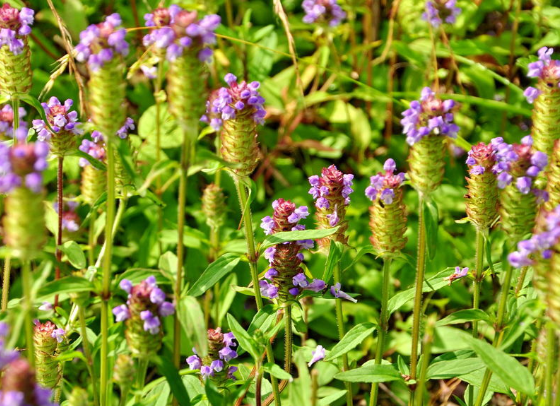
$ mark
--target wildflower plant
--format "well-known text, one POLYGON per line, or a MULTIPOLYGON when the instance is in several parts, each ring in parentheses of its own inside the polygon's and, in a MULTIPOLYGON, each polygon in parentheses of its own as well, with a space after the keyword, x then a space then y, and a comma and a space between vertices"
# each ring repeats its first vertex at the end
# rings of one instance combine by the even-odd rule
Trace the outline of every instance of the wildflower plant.
POLYGON ((319 23, 324 23, 331 27, 334 27, 340 24, 346 17, 346 13, 340 6, 336 0, 304 0, 302 3, 302 7, 305 13, 303 18, 303 22, 308 24, 319 23))
POLYGON ((425 11, 422 15, 422 19, 427 22, 433 27, 437 29, 444 23, 451 24, 455 24, 457 17, 461 14, 461 9, 456 5, 457 1, 455 0, 427 0, 425 4, 425 11))

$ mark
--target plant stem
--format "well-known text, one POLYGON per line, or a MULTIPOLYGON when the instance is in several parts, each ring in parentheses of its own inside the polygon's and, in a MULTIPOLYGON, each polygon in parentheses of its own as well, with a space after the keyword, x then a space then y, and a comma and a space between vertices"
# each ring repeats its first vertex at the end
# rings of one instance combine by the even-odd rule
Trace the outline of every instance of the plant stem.
MULTIPOLYGON (((159 94, 160 93, 163 81, 163 62, 160 60, 157 67, 157 76, 154 87, 154 95, 156 110, 156 119, 155 123, 156 139, 156 162, 160 163, 161 157, 161 98, 159 94)), ((158 234, 160 234, 163 229, 163 208, 158 205, 158 234)), ((161 188, 161 177, 158 175, 156 179, 156 196, 161 200, 162 195, 161 188)), ((161 239, 158 239, 159 254, 163 254, 163 249, 161 239)))
MULTIPOLYGON (((194 143, 197 137, 198 127, 197 123, 191 120, 186 123, 183 128, 183 142, 181 150, 179 191, 178 202, 178 216, 177 225, 178 229, 177 250, 177 266, 174 292, 177 308, 179 308, 181 299, 181 294, 183 286, 183 270, 185 257, 184 234, 186 211, 186 201, 188 174, 192 157, 194 153, 194 143)), ((180 351, 181 349, 181 328, 178 310, 174 314, 173 360, 176 369, 180 369, 181 357, 180 351)))
POLYGON ((139 403, 142 398, 142 390, 144 386, 146 376, 148 367, 148 359, 140 358, 138 361, 138 366, 136 380, 136 391, 134 399, 135 403, 139 403))
MULTIPOLYGON (((247 253, 257 308, 259 310, 263 307, 263 303, 259 285, 257 264, 258 258, 254 239, 252 221, 252 215, 245 186, 237 176, 233 176, 239 200, 242 217, 244 225, 248 253, 247 253)), ((280 393, 278 385, 278 380, 274 376, 270 375, 275 404, 281 406, 280 393)), ((267 339, 266 350, 267 359, 269 363, 275 363, 274 356, 271 344, 267 339)))
MULTIPOLYGON (((425 273, 426 251, 426 234, 423 211, 424 199, 420 193, 419 197, 418 242, 417 267, 415 286, 415 291, 413 315, 412 338, 410 377, 411 380, 416 380, 418 357, 418 350, 420 335, 420 325, 423 314, 422 301, 423 286, 425 273)), ((414 399, 413 393, 410 398, 413 405, 414 399)))
MULTIPOLYGON (((498 347, 503 339, 503 333, 504 321, 506 314, 507 300, 509 291, 511 286, 512 272, 512 268, 506 258, 503 264, 505 271, 504 281, 502 286, 496 321, 495 328, 495 334, 493 342, 493 347, 498 347)), ((475 406, 482 406, 484 399, 492 374, 492 372, 487 368, 479 391, 475 406)), ((515 242, 512 246, 516 246, 515 242)))
POLYGON ((88 234, 88 244, 89 248, 88 255, 88 262, 89 266, 94 266, 95 260, 95 249, 96 245, 95 230, 95 223, 97 216, 97 211, 93 210, 90 215, 90 220, 88 234))
MULTIPOLYGON (((473 284, 473 309, 479 309, 480 301, 480 297, 481 285, 484 277, 483 273, 484 261, 484 256, 485 244, 484 231, 477 229, 476 236, 476 271, 475 278, 473 284)), ((476 319, 473 323, 473 332, 472 334, 474 338, 478 338, 478 329, 479 323, 476 319)))
MULTIPOLYGON (((342 299, 338 298, 335 301, 335 308, 339 340, 341 341, 345 334, 343 313, 342 304, 342 299)), ((345 382, 346 390, 347 390, 346 397, 347 406, 353 406, 352 382, 345 382)), ((340 260, 336 265, 334 269, 333 279, 335 284, 340 283, 341 279, 341 271, 340 260)), ((343 371, 348 371, 349 369, 348 357, 347 354, 343 354, 342 358, 343 364, 343 371)))
POLYGON ((35 367, 33 332, 33 303, 31 295, 32 295, 32 287, 31 262, 28 260, 24 260, 22 268, 22 280, 24 299, 25 329, 27 357, 31 366, 35 367))
POLYGON ((293 341, 292 320, 292 307, 291 303, 287 303, 284 307, 285 313, 284 317, 285 325, 285 371, 291 374, 292 360, 292 352, 293 346, 292 339, 293 341))
POLYGON ((435 317, 430 317, 427 323, 425 336, 424 337, 424 342, 421 368, 416 390, 415 391, 415 404, 420 406, 424 404, 423 399, 427 373, 428 367, 430 361, 431 353, 431 349, 433 341, 433 333, 435 325, 435 317))
MULTIPOLYGON (((383 257, 383 276, 382 289, 381 312, 379 320, 378 335, 375 362, 376 365, 380 365, 383 357, 384 344, 385 336, 388 330, 388 319, 387 314, 390 278, 390 266, 392 261, 391 257, 383 257)), ((378 397, 379 387, 379 383, 373 383, 371 389, 370 406, 376 406, 378 397)))
MULTIPOLYGON (((63 165, 64 159, 63 155, 58 157, 57 180, 57 196, 58 216, 58 220, 57 235, 55 256, 57 261, 55 269, 55 280, 59 280, 61 276, 60 265, 62 258, 62 253, 61 249, 62 243, 62 230, 63 208, 63 165)), ((58 305, 60 295, 56 294, 54 300, 54 307, 56 308, 58 305)))
POLYGON ((257 366, 255 379, 256 381, 255 396, 256 402, 256 406, 261 406, 262 404, 262 380, 263 374, 261 362, 261 359, 259 358, 257 366))
POLYGON ((515 290, 515 296, 518 297, 521 290, 522 290, 524 283, 524 281, 528 271, 528 267, 526 266, 525 266, 521 268, 521 269, 517 284, 515 290))
POLYGON ((11 271, 11 258, 8 254, 5 259, 3 273, 2 299, 2 311, 6 311, 7 309, 9 298, 10 277, 11 271))
POLYGON ((78 308, 79 313, 80 327, 80 333, 82 337, 82 344, 87 362, 87 368, 91 378, 94 400, 94 405, 97 406, 99 403, 97 385, 97 380, 93 366, 93 360, 89 341, 87 337, 85 308, 81 304, 78 308))
POLYGON ((106 147, 107 163, 107 202, 106 215, 105 238, 105 250, 103 264, 102 286, 101 301, 102 299, 101 316, 101 347, 100 386, 100 402, 101 406, 110 405, 109 396, 110 396, 109 385, 109 353, 108 332, 111 314, 109 309, 110 291, 112 276, 113 230, 115 219, 115 208, 116 204, 115 189, 115 152, 112 137, 107 137, 106 147))
POLYGON ((547 327, 547 359, 546 372, 545 383, 546 405, 552 405, 553 403, 554 387, 553 389, 554 379, 554 365, 556 357, 556 337, 554 325, 551 322, 547 327))

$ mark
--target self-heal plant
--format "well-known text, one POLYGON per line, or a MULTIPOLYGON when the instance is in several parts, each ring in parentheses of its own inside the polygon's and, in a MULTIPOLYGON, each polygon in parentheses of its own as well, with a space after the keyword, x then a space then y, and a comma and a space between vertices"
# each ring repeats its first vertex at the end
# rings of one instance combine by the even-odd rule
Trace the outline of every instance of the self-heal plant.
POLYGON ((439 28, 444 23, 455 24, 457 17, 461 14, 461 9, 456 6, 456 0, 427 0, 425 6, 425 11, 422 15, 422 19, 427 22, 435 28, 439 28))
POLYGON ((527 76, 538 80, 536 87, 529 86, 524 92, 528 102, 533 104, 532 127, 531 132, 534 139, 534 148, 549 155, 551 154, 555 140, 560 139, 560 120, 556 112, 560 109, 560 60, 552 60, 553 48, 541 47, 538 52, 538 60, 529 64, 527 76))
POLYGON ((42 386, 48 388, 53 389, 60 384, 62 377, 62 364, 55 359, 59 355, 60 351, 66 345, 61 345, 66 338, 64 329, 58 328, 55 324, 50 321, 43 323, 36 320, 34 330, 34 345, 36 368, 36 374, 37 382, 42 386))
POLYGON ((302 3, 302 7, 305 13, 302 21, 307 24, 320 23, 328 24, 330 27, 334 27, 340 24, 346 17, 346 13, 340 6, 336 0, 304 0, 302 3))
POLYGON ((30 59, 31 53, 28 43, 28 37, 31 32, 31 26, 34 21, 34 11, 24 6, 20 11, 5 2, 0 10, 0 92, 10 95, 24 94, 30 91, 32 83, 32 75, 30 59))
POLYGON ((27 138, 28 130, 26 121, 22 119, 27 113, 25 109, 20 107, 19 110, 19 125, 14 126, 15 115, 13 109, 10 105, 6 104, 0 110, 0 141, 4 141, 13 139, 22 142, 27 138), (16 135, 14 138, 14 131, 16 135))
MULTIPOLYGON (((107 178, 105 172, 91 165, 89 161, 85 158, 80 158, 79 164, 83 169, 81 177, 81 198, 92 207, 97 200, 106 190, 107 178)), ((106 149, 102 134, 94 130, 92 134, 92 140, 87 139, 83 139, 81 144, 79 150, 106 164, 106 149)))
POLYGON ((199 356, 193 348, 194 355, 189 356, 186 360, 191 370, 198 370, 203 379, 210 379, 220 386, 225 384, 229 380, 235 380, 234 373, 239 369, 230 362, 239 356, 234 348, 237 346, 233 332, 226 333, 222 333, 221 328, 216 329, 209 329, 207 333, 208 347, 208 354, 203 357, 199 356))

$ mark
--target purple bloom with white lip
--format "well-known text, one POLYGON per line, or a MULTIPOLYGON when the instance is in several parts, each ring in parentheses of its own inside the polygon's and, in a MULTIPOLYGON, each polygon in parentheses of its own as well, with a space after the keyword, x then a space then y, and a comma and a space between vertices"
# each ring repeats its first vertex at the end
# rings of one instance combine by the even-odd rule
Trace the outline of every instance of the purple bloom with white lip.
POLYGON ((159 307, 158 312, 161 317, 164 317, 169 316, 175 313, 175 306, 173 303, 169 302, 162 302, 159 307))
POLYGON ((31 32, 30 26, 34 23, 34 10, 24 7, 20 10, 12 7, 7 3, 4 3, 0 11, 0 47, 7 46, 10 51, 15 55, 18 55, 22 53, 25 45, 24 41, 31 32))
POLYGON ((205 365, 200 368, 201 377, 202 375, 203 379, 206 379, 213 376, 214 374, 214 370, 209 366, 208 366, 205 365))
POLYGON ((216 40, 215 31, 222 19, 216 14, 208 15, 199 20, 197 11, 187 11, 176 5, 172 5, 167 8, 157 8, 151 13, 144 15, 147 27, 158 27, 152 30, 143 38, 143 42, 146 47, 153 46, 160 50, 166 50, 166 56, 169 61, 173 61, 180 57, 187 52, 192 52, 197 55, 200 61, 205 62, 212 56, 212 51, 209 46, 215 44, 216 40))
POLYGON ((453 281, 454 281, 458 279, 466 277, 468 275, 469 269, 468 267, 460 268, 462 267, 457 266, 455 269, 454 273, 447 277, 443 279, 448 282, 450 286, 453 281))
POLYGON ((458 15, 461 13, 461 9, 456 6, 456 0, 428 0, 426 3, 426 7, 425 11, 422 15, 422 19, 430 24, 435 28, 439 28, 444 23, 454 24, 458 15))
POLYGON ((124 56, 128 55, 129 49, 129 44, 125 41, 126 29, 121 27, 122 21, 119 14, 115 13, 106 17, 104 22, 94 25, 90 25, 85 30, 80 33, 80 43, 75 47, 76 59, 80 62, 87 62, 89 69, 93 72, 97 71, 116 57, 117 55, 124 56))
POLYGON ((130 294, 133 285, 131 281, 127 279, 123 279, 119 284, 119 287, 127 293, 130 294))
POLYGON ((331 286, 330 290, 332 295, 336 298, 338 298, 348 300, 354 303, 357 303, 357 300, 353 298, 349 295, 341 290, 341 284, 339 283, 334 284, 336 285, 331 286))
POLYGON ((116 133, 118 137, 122 139, 126 139, 128 136, 129 132, 135 129, 135 124, 133 119, 129 117, 125 119, 125 123, 116 133))
POLYGON ((64 337, 66 334, 65 330, 60 328, 56 328, 52 333, 52 337, 56 339, 58 343, 61 343, 63 341, 64 337))
POLYGON ((194 370, 200 369, 202 364, 202 362, 200 358, 196 355, 190 355, 186 360, 189 366, 189 369, 194 370))
POLYGON ((225 345, 229 347, 234 347, 238 345, 234 342, 235 338, 234 334, 232 332, 228 332, 228 333, 223 334, 223 341, 225 345))
POLYGON ((47 103, 42 103, 50 129, 42 119, 33 120, 33 129, 37 132, 39 141, 46 142, 50 142, 53 137, 64 136, 58 133, 67 133, 75 135, 83 135, 83 131, 79 126, 77 111, 69 111, 74 102, 70 99, 67 99, 63 104, 55 97, 51 97, 47 103))
POLYGON ((310 367, 315 363, 324 359, 326 355, 325 353, 325 349, 320 345, 318 345, 315 350, 312 351, 312 358, 308 364, 309 368, 310 367))
POLYGON ((224 360, 224 362, 228 362, 232 359, 237 358, 238 355, 236 351, 227 346, 220 350, 219 353, 220 358, 224 360))
POLYGON ((142 311, 140 314, 141 319, 144 320, 144 330, 149 332, 154 335, 159 333, 160 329, 160 321, 158 317, 153 315, 151 311, 149 310, 145 310, 147 311, 142 311))
POLYGON ((456 138, 459 130, 458 126, 454 121, 454 116, 453 111, 455 104, 453 100, 447 100, 443 101, 435 96, 437 95, 428 87, 426 87, 422 90, 420 100, 411 102, 409 109, 405 110, 402 114, 404 118, 400 121, 403 126, 403 133, 407 136, 406 140, 408 144, 412 146, 423 138, 430 135, 436 135, 447 136, 451 138, 456 138))
POLYGON ((325 23, 332 27, 339 25, 346 17, 346 14, 338 4, 336 0, 304 0, 302 3, 302 7, 305 13, 303 18, 303 22, 308 24, 317 23, 325 23))
POLYGON ((528 103, 533 104, 535 100, 541 93, 541 91, 533 87, 529 86, 523 93, 526 98, 528 103))
POLYGON ((116 322, 121 322, 126 320, 130 318, 130 312, 127 306, 123 304, 123 305, 116 306, 112 311, 115 317, 116 322))

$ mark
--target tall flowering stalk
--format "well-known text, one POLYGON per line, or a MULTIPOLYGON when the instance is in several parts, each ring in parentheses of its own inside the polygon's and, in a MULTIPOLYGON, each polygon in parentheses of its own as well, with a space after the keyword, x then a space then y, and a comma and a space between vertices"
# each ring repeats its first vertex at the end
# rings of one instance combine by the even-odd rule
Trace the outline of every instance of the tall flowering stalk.
MULTIPOLYGON (((144 37, 144 45, 153 46, 162 53, 164 52, 169 63, 167 90, 170 111, 177 121, 183 132, 180 167, 181 173, 179 186, 178 207, 178 225, 177 254, 178 260, 175 291, 176 296, 179 300, 183 285, 184 249, 183 239, 186 210, 186 194, 188 170, 195 151, 195 144, 198 133, 198 121, 204 110, 206 70, 204 63, 212 57, 211 45, 216 42, 215 30, 220 23, 220 17, 216 15, 209 15, 199 19, 196 11, 190 12, 172 4, 169 8, 157 8, 151 13, 145 15, 146 26, 157 27, 144 37)), ((177 314, 174 321, 174 362, 177 368, 180 364, 180 322, 177 314)))
MULTIPOLYGON (((366 189, 365 195, 373 202, 369 209, 370 215, 370 229, 372 233, 370 240, 372 245, 383 259, 383 280, 381 305, 375 361, 375 365, 380 365, 383 357, 384 343, 388 328, 388 309, 389 287, 391 275, 390 270, 391 261, 394 256, 399 254, 408 240, 404 235, 407 228, 406 208, 403 201, 403 191, 401 187, 405 178, 405 173, 396 173, 396 162, 392 159, 387 159, 383 167, 385 173, 380 173, 370 178, 371 183, 366 189)), ((373 383, 371 391, 370 406, 377 405, 379 383, 373 383)))
MULTIPOLYGON (((354 174, 345 174, 337 169, 335 165, 332 165, 322 170, 321 176, 314 175, 309 178, 309 182, 312 187, 309 192, 315 200, 316 216, 317 227, 320 229, 326 229, 338 227, 338 231, 326 238, 318 240, 319 247, 324 251, 329 250, 330 244, 337 243, 347 244, 347 238, 345 234, 348 227, 348 223, 345 219, 347 206, 350 204, 350 195, 353 191, 352 187, 354 174)), ((334 268, 334 294, 336 298, 335 305, 339 339, 343 338, 345 334, 342 300, 338 293, 341 287, 341 272, 339 261, 334 268)), ((346 384, 347 394, 346 398, 348 406, 352 405, 353 401, 352 388, 350 384, 346 384)), ((348 356, 345 353, 342 358, 344 371, 349 370, 348 356)))
POLYGON ((101 355, 101 365, 100 400, 102 406, 108 404, 110 395, 108 390, 109 372, 108 341, 109 305, 110 295, 113 237, 112 231, 115 219, 115 166, 114 135, 125 122, 125 110, 122 106, 125 98, 125 84, 123 77, 125 66, 123 58, 129 53, 129 46, 125 39, 126 30, 120 27, 122 23, 120 16, 115 13, 105 18, 104 22, 90 26, 80 34, 80 41, 75 50, 77 60, 81 62, 87 62, 90 78, 88 86, 89 107, 94 125, 98 131, 102 133, 106 142, 107 166, 107 211, 105 233, 106 248, 103 265, 101 332, 102 336, 101 355))
MULTIPOLYGON (((231 170, 237 190, 247 245, 247 253, 257 308, 262 309, 263 303, 259 283, 257 264, 258 258, 254 237, 252 215, 247 192, 246 182, 249 176, 257 166, 260 155, 257 139, 257 124, 263 124, 266 112, 263 106, 265 101, 258 91, 261 83, 241 81, 239 84, 235 75, 228 73, 224 79, 228 86, 220 88, 217 93, 213 93, 206 105, 206 113, 202 120, 208 120, 216 128, 222 127, 220 134, 221 152, 222 158, 232 166, 231 170)), ((274 398, 276 405, 280 405, 280 395, 277 379, 271 375, 271 380, 274 398)), ((271 344, 267 340, 266 351, 268 362, 274 363, 274 357, 271 344)))
MULTIPOLYGON (((21 259, 23 263, 23 271, 22 276, 24 295, 24 304, 26 336, 29 360, 33 366, 33 336, 31 288, 32 281, 30 272, 30 261, 38 256, 45 241, 45 223, 43 201, 43 180, 42 173, 47 167, 46 159, 49 151, 48 145, 43 142, 25 144, 16 144, 9 148, 6 144, 0 143, 0 193, 9 194, 5 200, 5 215, 3 221, 6 245, 10 248, 12 255, 21 259)), ((3 289, 7 292, 9 285, 5 278, 3 289)))
POLYGON ((537 78, 538 80, 536 87, 529 86, 524 93, 528 102, 534 104, 532 119, 533 122, 531 131, 534 141, 534 148, 548 155, 552 153, 555 140, 560 139, 560 119, 557 114, 560 109, 560 61, 551 59, 553 52, 553 48, 542 47, 538 52, 538 60, 528 65, 529 70, 527 76, 537 78))
POLYGON ((418 349, 420 337, 420 323, 423 316, 422 311, 422 289, 424 281, 426 261, 426 238, 425 221, 423 213, 425 201, 430 195, 441 183, 443 179, 445 163, 446 137, 455 138, 459 130, 454 121, 453 109, 455 105, 453 100, 440 100, 428 86, 422 89, 420 100, 411 102, 409 109, 403 112, 404 117, 401 121, 407 142, 411 147, 408 160, 410 167, 409 176, 413 187, 419 192, 418 247, 417 266, 413 315, 411 360, 410 377, 416 380, 418 357, 418 349))
MULTIPOLYGON (((469 152, 466 162, 469 170, 467 179, 466 210, 467 216, 476 229, 476 267, 474 271, 474 281, 473 308, 479 309, 480 289, 484 275, 483 271, 486 239, 490 228, 498 218, 499 198, 496 175, 493 170, 496 163, 496 155, 493 146, 482 142, 473 146, 469 152)), ((473 337, 478 337, 478 321, 473 321, 473 337)))
POLYGON ((59 354, 59 348, 66 347, 62 344, 65 339, 65 331, 59 328, 53 323, 49 321, 42 323, 35 320, 34 335, 34 347, 36 363, 36 374, 37 382, 42 386, 52 390, 60 384, 62 376, 62 364, 55 359, 59 354))
POLYGON ((236 350, 234 349, 237 345, 233 332, 223 333, 219 327, 216 329, 210 329, 207 331, 208 353, 206 356, 202 357, 195 353, 186 359, 190 370, 198 370, 202 379, 209 379, 213 381, 219 386, 224 385, 228 380, 235 379, 234 374, 238 368, 230 364, 230 361, 238 357, 236 350))
MULTIPOLYGON (((33 120, 33 127, 38 135, 38 140, 49 144, 51 154, 57 158, 58 167, 57 170, 57 203, 59 208, 63 207, 63 167, 64 157, 75 151, 77 142, 76 138, 82 134, 83 132, 79 126, 77 111, 69 111, 74 102, 69 98, 63 104, 55 97, 51 97, 48 103, 41 103, 47 119, 47 123, 41 119, 33 120)), ((56 238, 56 259, 59 264, 62 258, 62 252, 60 248, 62 244, 63 214, 63 210, 58 210, 58 228, 56 238)), ((58 263, 55 270, 55 280, 60 279, 60 268, 58 263)), ((58 306, 58 294, 55 297, 55 306, 58 306)))
POLYGON ((158 287, 154 276, 150 276, 139 284, 133 285, 131 281, 123 279, 118 286, 128 294, 127 303, 113 308, 113 313, 117 322, 125 321, 126 327, 125 334, 129 350, 138 361, 136 384, 139 391, 135 402, 140 401, 141 388, 143 387, 149 360, 158 352, 162 344, 163 333, 161 319, 175 313, 175 305, 167 301, 165 292, 158 287))

